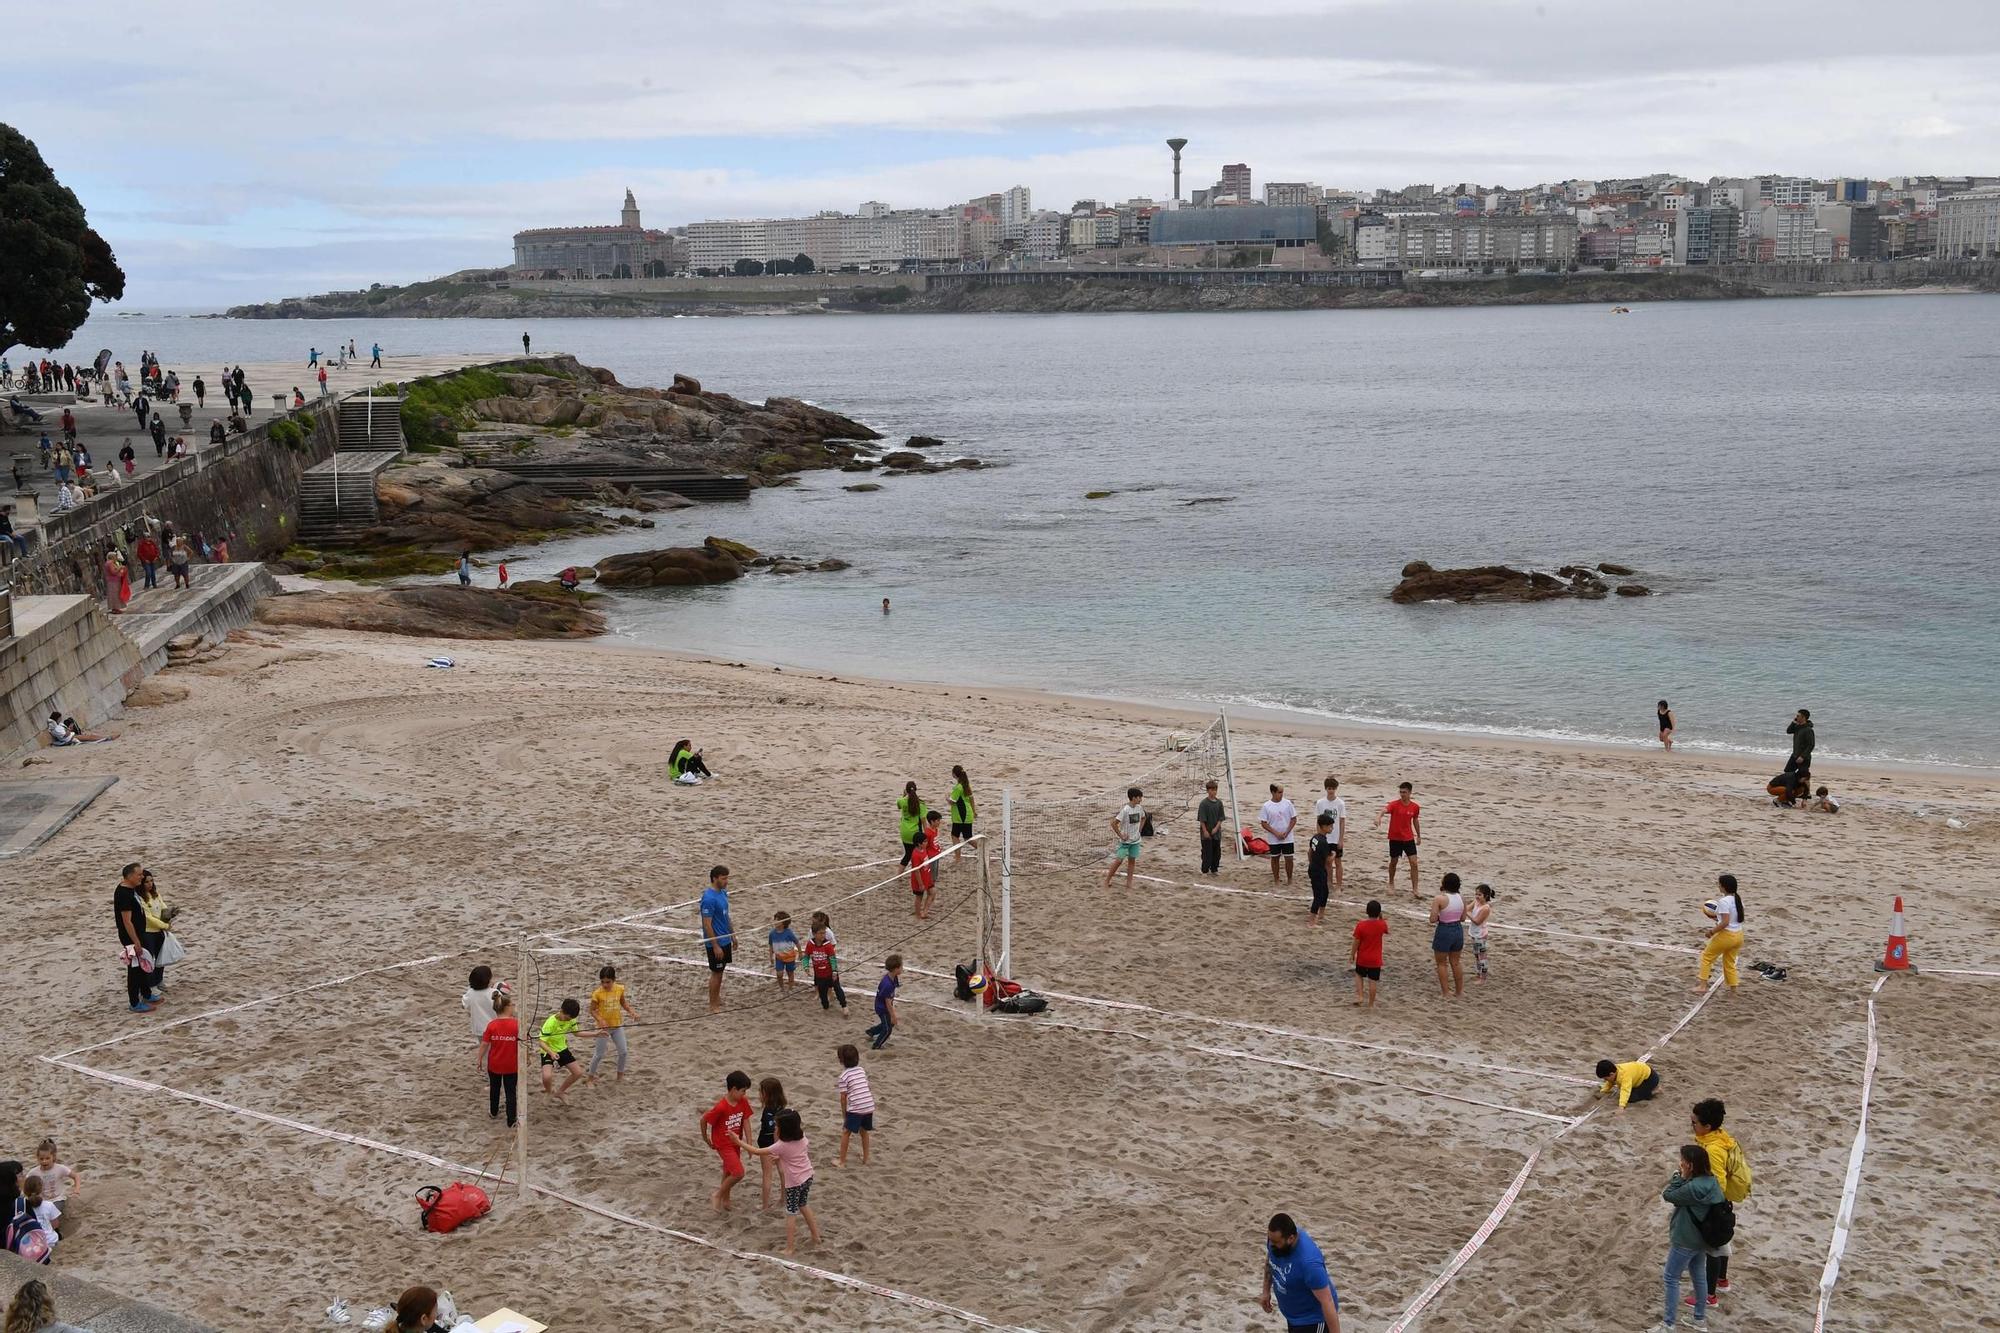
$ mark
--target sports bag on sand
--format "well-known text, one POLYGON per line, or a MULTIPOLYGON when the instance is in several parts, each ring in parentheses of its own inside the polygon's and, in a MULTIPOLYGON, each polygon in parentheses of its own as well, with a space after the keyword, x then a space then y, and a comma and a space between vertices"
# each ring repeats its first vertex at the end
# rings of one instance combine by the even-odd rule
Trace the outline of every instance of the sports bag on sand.
POLYGON ((1019 1014, 1034 1014, 1043 1012, 1048 1008, 1048 1001, 1043 997, 1025 991, 1000 999, 993 1007, 996 1013, 1019 1014))
POLYGON ((492 1205, 484 1189, 457 1181, 445 1189, 429 1186, 420 1189, 416 1196, 420 1205, 422 1225, 431 1232, 448 1233, 465 1223, 487 1214, 492 1205))

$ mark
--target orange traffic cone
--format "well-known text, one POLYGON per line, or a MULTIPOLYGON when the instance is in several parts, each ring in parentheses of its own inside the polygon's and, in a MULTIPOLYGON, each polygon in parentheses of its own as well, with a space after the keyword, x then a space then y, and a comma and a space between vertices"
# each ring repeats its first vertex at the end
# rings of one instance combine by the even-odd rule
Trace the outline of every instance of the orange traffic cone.
POLYGON ((1906 970, 1917 970, 1909 960, 1906 930, 1903 915, 1903 902, 1900 895, 1895 898, 1891 924, 1883 958, 1874 968, 1879 972, 1906 970))

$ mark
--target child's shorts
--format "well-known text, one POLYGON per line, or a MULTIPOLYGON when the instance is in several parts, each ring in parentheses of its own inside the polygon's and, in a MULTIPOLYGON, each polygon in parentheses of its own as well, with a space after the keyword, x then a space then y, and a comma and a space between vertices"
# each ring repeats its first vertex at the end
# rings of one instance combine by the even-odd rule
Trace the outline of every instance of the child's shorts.
POLYGON ((1355 966, 1354 971, 1358 978, 1380 982, 1382 971, 1381 967, 1355 966))
POLYGON ((733 1142, 725 1141, 716 1148, 720 1160, 724 1177, 739 1178, 744 1175, 744 1166, 740 1151, 733 1142))
POLYGON ((844 1131, 849 1132, 872 1132, 874 1128, 874 1112, 865 1113, 845 1112, 844 1117, 844 1131))
POLYGON ((807 1206, 813 1181, 809 1179, 795 1186, 786 1187, 784 1191, 784 1200, 785 1212, 789 1215, 797 1215, 807 1206))
POLYGON ((1137 862, 1141 851, 1141 842, 1134 841, 1132 842, 1120 842, 1117 846, 1114 853, 1113 861, 1122 860, 1137 862))
POLYGON ((974 829, 972 823, 952 823, 951 828, 951 837, 954 842, 967 842, 973 837, 974 829))
POLYGON ((553 1057, 546 1052, 541 1054, 541 1064, 545 1066, 554 1065, 562 1068, 566 1068, 575 1062, 576 1057, 571 1050, 565 1049, 553 1057))
POLYGON ((774 960, 774 970, 779 976, 790 978, 795 975, 797 965, 796 961, 789 962, 774 960))

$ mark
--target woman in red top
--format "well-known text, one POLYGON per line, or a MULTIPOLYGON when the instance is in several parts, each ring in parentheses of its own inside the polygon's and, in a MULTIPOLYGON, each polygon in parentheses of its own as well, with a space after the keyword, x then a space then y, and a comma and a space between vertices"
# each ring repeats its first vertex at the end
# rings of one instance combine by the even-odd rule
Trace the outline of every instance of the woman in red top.
POLYGON ((519 1025, 512 1011, 511 996, 503 991, 494 995, 494 1018, 487 1024, 481 1039, 479 1063, 487 1072, 489 1084, 489 1115, 495 1118, 499 1116, 503 1090, 506 1104, 506 1123, 511 1128, 517 1124, 518 1096, 519 1025))

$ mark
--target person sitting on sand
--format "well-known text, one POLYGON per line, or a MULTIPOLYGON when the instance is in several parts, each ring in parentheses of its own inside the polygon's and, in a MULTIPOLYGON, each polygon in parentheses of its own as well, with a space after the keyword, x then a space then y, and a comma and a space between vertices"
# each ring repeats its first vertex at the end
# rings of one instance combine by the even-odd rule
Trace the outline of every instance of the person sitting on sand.
POLYGON ((1816 789, 1810 809, 1816 812, 1835 814, 1839 813, 1841 806, 1837 798, 1830 795, 1829 790, 1826 786, 1822 785, 1816 789))
POLYGON ((49 714, 48 729, 51 746, 66 746, 89 742, 94 744, 111 738, 83 730, 74 717, 66 717, 57 710, 49 714))
POLYGON ((714 776, 703 760, 701 751, 693 748, 690 739, 684 738, 675 743, 670 752, 669 773, 671 781, 694 783, 714 776))

